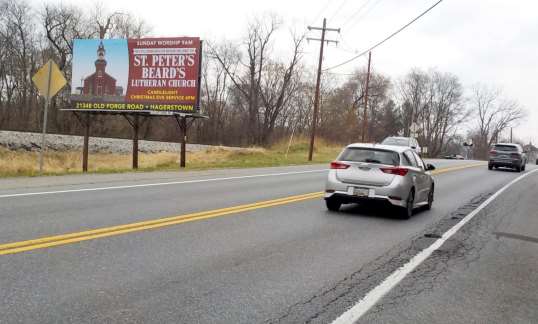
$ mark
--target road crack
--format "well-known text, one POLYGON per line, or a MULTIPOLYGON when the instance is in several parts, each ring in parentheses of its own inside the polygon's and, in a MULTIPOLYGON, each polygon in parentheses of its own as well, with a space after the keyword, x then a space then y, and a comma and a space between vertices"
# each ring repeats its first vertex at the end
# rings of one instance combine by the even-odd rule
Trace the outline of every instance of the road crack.
MULTIPOLYGON (((444 233, 477 207, 493 193, 488 193, 474 198, 466 204, 444 217, 438 222, 430 226, 411 238, 394 246, 390 250, 369 263, 364 265, 358 270, 332 285, 322 289, 308 299, 296 303, 292 305, 276 318, 266 320, 265 324, 286 323, 320 323, 327 322, 333 319, 330 314, 340 314, 354 304, 395 270, 402 266, 418 253, 431 244, 439 237, 439 233, 444 233)), ((403 285, 398 287, 396 294, 382 304, 377 305, 371 312, 377 312, 396 303, 406 296, 420 294, 425 291, 433 289, 436 282, 442 280, 451 260, 457 260, 468 259, 469 263, 479 259, 479 252, 489 237, 484 236, 479 239, 481 243, 479 247, 473 242, 478 238, 472 236, 470 231, 465 231, 466 235, 463 239, 451 240, 449 244, 444 244, 442 248, 434 252, 430 259, 435 261, 427 262, 426 267, 422 266, 411 274, 411 279, 427 276, 431 279, 424 282, 419 286, 403 285)))

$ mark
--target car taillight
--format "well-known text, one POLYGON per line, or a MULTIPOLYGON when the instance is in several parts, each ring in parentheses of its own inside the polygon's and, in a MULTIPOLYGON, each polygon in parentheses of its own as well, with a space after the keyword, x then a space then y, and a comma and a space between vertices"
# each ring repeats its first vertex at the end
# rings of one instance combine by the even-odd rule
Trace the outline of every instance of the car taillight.
POLYGON ((335 161, 330 163, 330 169, 346 169, 350 167, 350 166, 351 165, 347 164, 341 162, 335 161))
POLYGON ((520 158, 520 154, 518 153, 512 153, 510 154, 512 158, 520 158))
POLYGON ((495 155, 498 153, 494 150, 492 150, 488 153, 491 155, 495 155))
POLYGON ((381 171, 385 173, 390 174, 402 176, 405 176, 408 172, 409 171, 407 168, 395 167, 391 167, 389 168, 380 168, 381 171))

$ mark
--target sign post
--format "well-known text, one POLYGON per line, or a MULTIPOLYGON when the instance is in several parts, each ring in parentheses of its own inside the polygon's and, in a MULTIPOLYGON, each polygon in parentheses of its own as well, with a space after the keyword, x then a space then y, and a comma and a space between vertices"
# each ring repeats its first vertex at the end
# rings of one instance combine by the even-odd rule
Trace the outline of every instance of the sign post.
POLYGON ((43 158, 46 142, 47 116, 51 98, 55 95, 64 87, 67 82, 57 65, 50 59, 42 68, 38 70, 32 78, 32 80, 45 100, 42 135, 41 142, 41 147, 39 159, 39 173, 43 174, 43 158))

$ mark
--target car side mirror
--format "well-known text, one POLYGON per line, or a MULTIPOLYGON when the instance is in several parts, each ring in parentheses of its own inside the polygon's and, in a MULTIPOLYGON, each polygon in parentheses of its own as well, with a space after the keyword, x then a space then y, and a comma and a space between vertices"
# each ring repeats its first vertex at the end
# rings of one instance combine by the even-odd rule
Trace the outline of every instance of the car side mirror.
POLYGON ((411 146, 412 149, 416 149, 416 146, 411 146))
POLYGON ((430 164, 427 164, 426 170, 428 171, 432 171, 436 169, 434 165, 430 164))

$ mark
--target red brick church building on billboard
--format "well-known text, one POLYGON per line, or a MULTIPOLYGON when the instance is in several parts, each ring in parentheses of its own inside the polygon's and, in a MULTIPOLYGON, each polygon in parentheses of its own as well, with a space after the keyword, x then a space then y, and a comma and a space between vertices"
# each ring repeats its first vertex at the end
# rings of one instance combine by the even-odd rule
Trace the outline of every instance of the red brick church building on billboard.
POLYGON ((105 70, 107 65, 107 61, 105 59, 105 54, 106 52, 103 43, 101 42, 98 47, 97 52, 97 59, 95 62, 95 67, 96 69, 94 73, 84 79, 82 93, 84 95, 99 96, 112 95, 117 95, 117 90, 121 90, 116 88, 116 79, 111 76, 107 74, 105 70))

